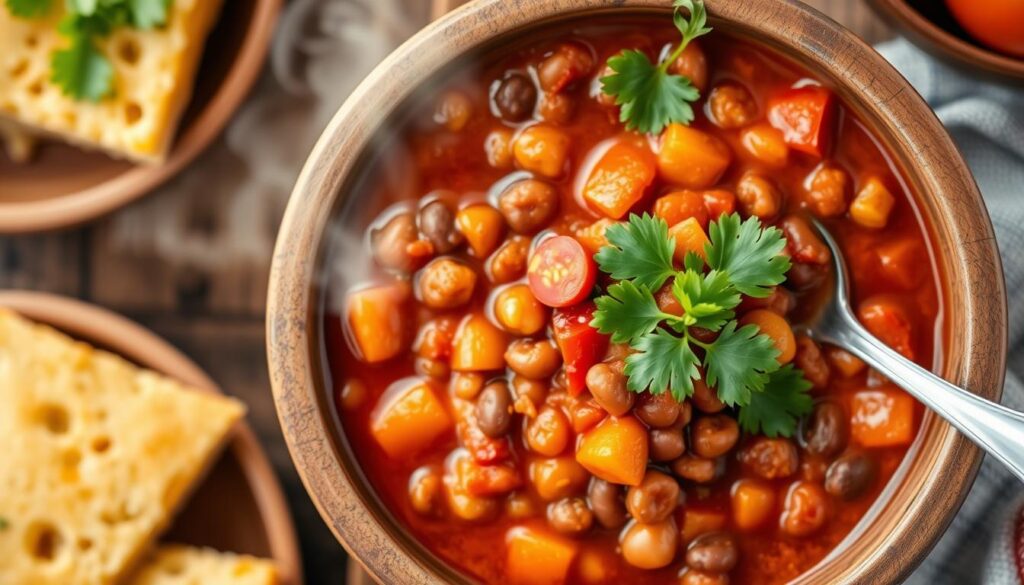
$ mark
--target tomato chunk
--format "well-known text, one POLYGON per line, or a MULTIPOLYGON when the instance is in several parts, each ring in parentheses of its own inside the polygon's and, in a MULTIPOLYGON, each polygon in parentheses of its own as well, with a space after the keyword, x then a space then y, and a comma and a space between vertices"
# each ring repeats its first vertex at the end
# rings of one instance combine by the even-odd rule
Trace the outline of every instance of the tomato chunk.
POLYGON ((577 304, 588 297, 596 281, 597 267, 592 257, 575 238, 568 236, 558 236, 547 239, 539 245, 530 259, 528 269, 528 282, 531 291, 540 302, 551 307, 564 307, 577 304))
POLYGON ((579 395, 586 387, 585 380, 587 372, 591 366, 601 361, 608 344, 608 336, 602 334, 590 326, 596 308, 592 301, 575 306, 555 311, 552 318, 552 325, 556 341, 562 353, 566 376, 567 390, 573 396, 579 395))
POLYGON ((824 157, 829 151, 835 118, 835 100, 831 91, 819 86, 806 86, 792 89, 769 101, 768 112, 768 119, 771 125, 782 132, 786 143, 794 149, 820 158, 824 157))
POLYGON ((633 205, 643 197, 645 191, 653 181, 656 174, 656 158, 648 149, 626 142, 618 142, 609 149, 594 166, 584 188, 583 196, 589 205, 610 218, 618 219, 625 215, 633 205))

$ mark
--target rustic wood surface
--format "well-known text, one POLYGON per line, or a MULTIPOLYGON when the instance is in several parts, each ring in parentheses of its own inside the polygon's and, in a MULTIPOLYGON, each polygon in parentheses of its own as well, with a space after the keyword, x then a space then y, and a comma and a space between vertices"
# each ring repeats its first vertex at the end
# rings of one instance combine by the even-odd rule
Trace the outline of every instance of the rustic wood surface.
MULTIPOLYGON (((18 288, 47 291, 76 297, 115 310, 147 326, 194 358, 226 391, 243 399, 250 406, 249 418, 279 474, 292 508, 302 544, 308 584, 341 583, 345 568, 345 554, 320 519, 300 483, 282 439, 271 397, 265 363, 263 311, 270 257, 269 251, 288 190, 277 193, 272 216, 252 227, 248 237, 268 251, 261 259, 254 259, 250 248, 219 246, 217 233, 229 223, 229 201, 204 188, 174 195, 187 197, 185 204, 174 207, 178 217, 153 216, 177 226, 170 233, 193 246, 206 244, 205 261, 186 260, 168 251, 168 230, 125 234, 115 215, 75 230, 61 233, 0 238, 0 288, 18 288)), ((810 0, 811 4, 872 43, 892 37, 892 31, 859 0, 810 0)), ((426 22, 425 0, 404 0, 411 5, 410 18, 426 22)), ((132 213, 132 207, 119 213, 132 213)))

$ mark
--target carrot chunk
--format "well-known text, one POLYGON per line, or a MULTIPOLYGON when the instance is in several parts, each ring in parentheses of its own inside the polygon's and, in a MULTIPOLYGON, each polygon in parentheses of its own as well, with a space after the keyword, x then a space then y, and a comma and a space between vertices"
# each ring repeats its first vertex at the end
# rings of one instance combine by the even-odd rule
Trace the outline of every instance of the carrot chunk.
POLYGON ((633 205, 643 197, 645 191, 653 181, 656 173, 655 156, 647 149, 628 142, 618 142, 611 147, 594 166, 584 188, 583 196, 589 205, 610 218, 618 219, 625 215, 633 205))
POLYGON ((528 527, 513 527, 506 535, 507 557, 506 575, 511 583, 518 585, 557 585, 565 582, 570 568, 578 552, 578 545, 574 542, 528 527))
POLYGON ((581 437, 576 454, 576 459, 582 466, 596 476, 609 482, 628 485, 638 485, 643 478, 647 464, 648 450, 647 433, 643 425, 634 418, 628 417, 609 417, 581 437))
POLYGON ((914 401, 912 397, 900 390, 893 388, 880 388, 861 391, 854 394, 852 401, 851 434, 855 441, 864 447, 877 447, 900 446, 909 444, 914 436, 914 401))
POLYGON ((451 417, 429 383, 416 379, 405 379, 392 384, 379 400, 371 415, 370 432, 389 457, 408 457, 429 446, 437 438, 451 429, 454 424, 451 417))

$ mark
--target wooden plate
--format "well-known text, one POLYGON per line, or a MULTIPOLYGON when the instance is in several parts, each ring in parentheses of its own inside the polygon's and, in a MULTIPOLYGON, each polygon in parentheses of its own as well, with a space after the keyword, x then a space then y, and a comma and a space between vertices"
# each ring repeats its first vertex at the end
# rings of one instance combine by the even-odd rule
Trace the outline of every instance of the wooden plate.
MULTIPOLYGON (((250 427, 243 422, 225 452, 179 514, 163 540, 212 547, 218 550, 249 554, 273 559, 280 572, 282 585, 302 585, 302 573, 298 544, 290 512, 277 479, 268 460, 250 427)), ((42 293, 0 290, 0 306, 8 307, 33 320, 50 325, 73 337, 116 353, 137 364, 169 375, 185 383, 210 392, 220 392, 215 383, 192 361, 153 333, 126 319, 100 308, 75 300, 42 293)))
POLYGON ((182 119, 177 137, 167 160, 157 165, 136 164, 114 159, 102 153, 87 151, 58 142, 43 142, 32 163, 17 166, 0 150, 0 233, 21 233, 50 230, 80 224, 112 211, 140 197, 163 183, 187 165, 218 136, 251 87, 262 67, 282 0, 226 0, 217 24, 208 37, 192 98, 182 119))

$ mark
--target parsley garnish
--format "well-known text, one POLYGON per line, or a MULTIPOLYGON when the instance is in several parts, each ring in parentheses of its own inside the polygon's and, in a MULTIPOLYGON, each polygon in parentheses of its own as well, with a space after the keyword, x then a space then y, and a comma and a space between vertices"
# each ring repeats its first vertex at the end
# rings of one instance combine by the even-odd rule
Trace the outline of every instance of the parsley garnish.
POLYGON ((632 391, 660 394, 668 390, 680 402, 693 394, 693 381, 701 378, 701 366, 709 386, 716 388, 721 401, 740 410, 740 423, 747 432, 763 432, 769 436, 792 435, 798 417, 810 410, 810 399, 806 393, 810 386, 801 371, 789 366, 780 369, 777 359, 779 354, 771 339, 753 325, 739 326, 734 314, 743 294, 752 297, 766 297, 774 286, 784 281, 791 262, 783 253, 786 241, 778 228, 764 227, 754 216, 742 222, 737 214, 723 216, 709 226, 709 241, 704 250, 707 261, 692 253, 686 257, 682 271, 671 260, 674 244, 664 220, 644 214, 607 229, 608 244, 595 257, 601 269, 619 281, 608 287, 607 294, 595 299, 597 310, 590 325, 611 337, 615 343, 629 343, 635 352, 626 358, 627 387, 632 391), (652 293, 672 278, 672 293, 683 308, 683 315, 668 314, 660 309, 652 293), (703 341, 694 334, 693 327, 718 333, 714 341, 703 341))
MULTIPOLYGON (((111 94, 113 90, 114 69, 112 63, 97 47, 96 39, 109 35, 116 27, 125 26, 147 29, 163 26, 167 20, 171 0, 66 0, 65 4, 67 12, 58 25, 58 31, 69 40, 66 46, 54 52, 51 59, 51 81, 66 95, 75 99, 96 102, 111 94)), ((5 4, 13 16, 21 18, 38 18, 46 15, 52 7, 52 0, 6 0, 5 4)))
POLYGON ((691 104, 701 97, 699 91, 687 77, 668 73, 668 69, 692 40, 710 32, 711 28, 706 26, 706 11, 702 0, 674 0, 673 20, 683 39, 666 59, 655 66, 644 52, 633 50, 625 50, 608 60, 608 67, 615 72, 600 79, 603 92, 615 97, 615 103, 621 107, 620 119, 628 129, 655 134, 660 133, 670 122, 689 124, 695 118, 691 104), (688 9, 689 19, 683 16, 681 8, 688 9))

